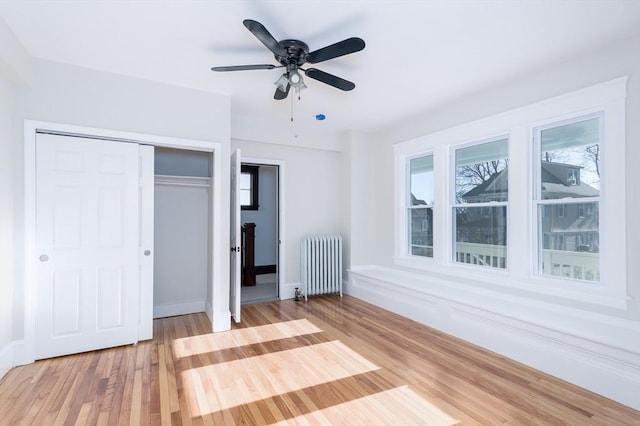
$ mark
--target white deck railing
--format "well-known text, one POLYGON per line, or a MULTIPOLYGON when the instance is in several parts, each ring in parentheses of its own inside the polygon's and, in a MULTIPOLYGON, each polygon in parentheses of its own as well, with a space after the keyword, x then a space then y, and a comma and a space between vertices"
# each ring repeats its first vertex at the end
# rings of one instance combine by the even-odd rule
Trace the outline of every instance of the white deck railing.
MULTIPOLYGON (((543 249, 542 254, 542 274, 553 276, 592 281, 599 281, 600 277, 599 264, 599 253, 543 249)), ((507 254, 506 246, 458 242, 456 245, 455 262, 502 268, 506 268, 507 262, 506 258, 507 254)), ((433 256, 432 246, 412 245, 412 255, 433 256)))
POLYGON ((553 250, 544 249, 542 252, 542 274, 591 281, 600 281, 599 260, 599 253, 553 250))
POLYGON ((506 246, 471 243, 465 243, 457 242, 455 259, 457 262, 477 265, 497 267, 500 268, 506 268, 506 257, 507 253, 506 246))

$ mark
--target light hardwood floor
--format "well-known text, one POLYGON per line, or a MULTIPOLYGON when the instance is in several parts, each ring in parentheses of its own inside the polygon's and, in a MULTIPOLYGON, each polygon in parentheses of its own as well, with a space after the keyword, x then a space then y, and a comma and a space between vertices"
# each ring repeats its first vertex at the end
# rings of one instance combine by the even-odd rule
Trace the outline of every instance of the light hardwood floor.
POLYGON ((480 348, 347 296, 314 297, 307 302, 282 301, 243 306, 243 323, 229 332, 211 334, 204 313, 155 320, 153 340, 135 345, 40 361, 11 370, 0 383, 0 425, 127 425, 170 424, 179 425, 296 424, 393 425, 438 424, 640 425, 639 412, 480 348))

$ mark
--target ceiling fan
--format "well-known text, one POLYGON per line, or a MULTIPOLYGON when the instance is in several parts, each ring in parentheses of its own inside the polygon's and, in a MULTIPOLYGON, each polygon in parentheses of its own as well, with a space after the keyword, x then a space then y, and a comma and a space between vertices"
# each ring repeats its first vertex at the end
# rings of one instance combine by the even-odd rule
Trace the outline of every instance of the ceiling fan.
POLYGON ((349 91, 355 88, 354 83, 315 68, 302 69, 302 65, 306 63, 314 64, 363 50, 366 44, 361 38, 352 37, 317 50, 310 52, 306 43, 295 39, 288 39, 277 41, 262 24, 254 20, 246 19, 242 24, 271 51, 280 65, 266 64, 227 66, 212 67, 212 70, 221 72, 251 70, 266 70, 278 68, 286 68, 285 72, 276 83, 277 87, 273 99, 280 100, 287 98, 291 86, 297 91, 305 87, 300 71, 304 72, 306 76, 345 91, 349 91))

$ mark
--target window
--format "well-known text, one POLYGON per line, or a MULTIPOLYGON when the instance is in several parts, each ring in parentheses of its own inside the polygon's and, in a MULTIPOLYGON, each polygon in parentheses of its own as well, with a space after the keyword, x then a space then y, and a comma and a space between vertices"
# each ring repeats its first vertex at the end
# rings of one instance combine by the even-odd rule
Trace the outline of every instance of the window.
POLYGON ((625 144, 631 143, 625 133, 625 108, 627 77, 617 79, 496 115, 394 144, 394 263, 399 266, 423 271, 439 282, 454 282, 460 286, 478 286, 490 291, 501 287, 593 304, 624 309, 627 305, 627 224, 625 144), (418 195, 421 184, 428 189, 428 195, 418 195), (419 165, 428 159, 428 167, 419 165))
POLYGON ((556 208, 557 217, 560 218, 566 217, 565 216, 565 205, 563 204, 559 204, 555 206, 556 208))
POLYGON ((409 244, 408 251, 411 256, 433 257, 433 155, 423 155, 423 156, 412 158, 408 160, 409 179, 408 186, 409 191, 406 195, 408 234, 408 240, 409 244))
POLYGON ((600 195, 602 114, 597 114, 539 127, 534 130, 537 148, 536 160, 538 173, 536 201, 538 213, 537 217, 538 241, 538 274, 590 281, 600 281, 599 248, 599 220, 598 215, 600 195), (544 215, 544 210, 549 206, 554 206, 557 212, 556 217, 544 215), (550 235, 554 242, 553 247, 549 247, 544 243, 546 239, 545 235, 550 235))
POLYGON ((479 265, 498 268, 507 268, 507 240, 508 162, 508 139, 498 139, 461 148, 454 149, 455 177, 455 187, 452 215, 453 219, 454 249, 453 258, 455 262, 479 265))
POLYGON ((240 184, 240 202, 242 210, 258 210, 259 206, 258 201, 258 188, 259 166, 241 165, 240 184))

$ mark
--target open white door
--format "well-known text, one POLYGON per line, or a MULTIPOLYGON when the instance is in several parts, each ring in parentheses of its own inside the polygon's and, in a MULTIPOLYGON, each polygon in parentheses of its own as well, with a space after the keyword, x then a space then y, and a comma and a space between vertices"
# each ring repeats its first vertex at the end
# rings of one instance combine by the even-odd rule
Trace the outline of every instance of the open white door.
POLYGON ((242 255, 241 250, 241 227, 240 184, 241 162, 241 152, 238 148, 231 156, 231 174, 230 203, 231 207, 230 218, 231 253, 230 266, 230 310, 235 322, 238 323, 241 321, 241 259, 242 255))
POLYGON ((36 317, 36 359, 45 358, 133 343, 138 340, 140 282, 139 259, 139 146, 135 144, 38 133, 36 141, 36 243, 37 257, 35 296, 37 300, 36 317))

